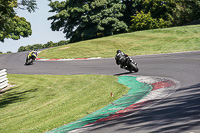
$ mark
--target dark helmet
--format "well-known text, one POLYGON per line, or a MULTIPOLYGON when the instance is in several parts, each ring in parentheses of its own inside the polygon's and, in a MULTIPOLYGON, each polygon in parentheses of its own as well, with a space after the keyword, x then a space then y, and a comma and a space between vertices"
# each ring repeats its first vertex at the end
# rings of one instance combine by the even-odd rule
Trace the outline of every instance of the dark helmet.
POLYGON ((121 51, 121 50, 117 50, 117 54, 122 52, 121 51))

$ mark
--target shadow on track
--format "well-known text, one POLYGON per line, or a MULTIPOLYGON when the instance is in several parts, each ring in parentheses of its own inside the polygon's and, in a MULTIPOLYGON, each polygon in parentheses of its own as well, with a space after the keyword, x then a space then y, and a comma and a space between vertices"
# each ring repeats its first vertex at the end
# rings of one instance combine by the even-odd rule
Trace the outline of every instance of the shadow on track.
POLYGON ((101 131, 101 128, 108 129, 112 129, 112 132, 128 132, 159 133, 167 133, 171 132, 175 133, 187 131, 191 129, 195 129, 196 127, 197 131, 200 124, 200 103, 199 105, 200 97, 200 83, 185 88, 181 88, 176 91, 176 93, 180 94, 176 97, 172 96, 161 100, 158 103, 151 107, 143 110, 138 111, 126 117, 121 118, 113 121, 107 122, 100 124, 99 122, 99 128, 89 130, 93 132, 101 131), (111 128, 117 125, 118 125, 118 123, 121 128, 115 129, 111 128))
POLYGON ((123 72, 125 73, 114 74, 114 76, 115 76, 128 75, 135 73, 136 72, 123 72))

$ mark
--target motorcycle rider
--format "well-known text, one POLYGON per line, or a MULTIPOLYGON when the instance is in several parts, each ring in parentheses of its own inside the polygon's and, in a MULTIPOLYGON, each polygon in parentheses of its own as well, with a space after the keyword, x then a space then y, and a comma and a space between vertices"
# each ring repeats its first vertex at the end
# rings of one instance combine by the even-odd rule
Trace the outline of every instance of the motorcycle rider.
POLYGON ((33 57, 37 57, 37 50, 35 49, 33 50, 32 51, 28 53, 26 60, 26 61, 25 65, 27 63, 29 59, 33 57))
MULTIPOLYGON (((127 67, 126 64, 128 58, 129 58, 127 54, 123 53, 121 50, 117 50, 117 53, 115 57, 116 63, 118 65, 120 65, 120 68, 125 69, 127 67)), ((138 64, 134 62, 135 66, 136 65, 138 64)))

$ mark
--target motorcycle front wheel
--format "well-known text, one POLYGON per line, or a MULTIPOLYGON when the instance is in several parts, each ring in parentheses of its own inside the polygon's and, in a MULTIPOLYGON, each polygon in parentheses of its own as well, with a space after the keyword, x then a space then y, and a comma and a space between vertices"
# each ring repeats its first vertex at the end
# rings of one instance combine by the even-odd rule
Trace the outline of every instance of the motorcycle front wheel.
POLYGON ((131 71, 137 72, 140 70, 138 68, 135 64, 131 63, 130 64, 131 69, 128 71, 133 72, 131 71))

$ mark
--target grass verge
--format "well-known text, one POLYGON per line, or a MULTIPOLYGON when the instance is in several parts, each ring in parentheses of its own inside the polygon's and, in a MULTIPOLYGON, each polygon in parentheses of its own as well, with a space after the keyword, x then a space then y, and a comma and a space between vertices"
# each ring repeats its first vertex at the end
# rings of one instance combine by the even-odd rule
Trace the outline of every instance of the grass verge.
POLYGON ((127 93, 129 89, 125 86, 118 83, 118 78, 113 76, 99 75, 60 75, 21 75, 9 74, 8 76, 10 84, 15 84, 15 86, 13 87, 0 97, 0 132, 5 133, 9 132, 32 133, 45 132, 76 120, 93 112, 109 104, 123 95, 127 93), (114 97, 111 97, 111 91, 114 95, 114 97))
POLYGON ((45 50, 40 53, 38 57, 43 57, 48 59, 57 58, 71 58, 104 57, 102 58, 109 57, 114 57, 117 49, 121 49, 130 56, 137 55, 155 54, 168 53, 188 51, 193 51, 200 50, 200 25, 194 25, 190 26, 174 27, 172 28, 158 29, 142 31, 116 35, 113 36, 79 42, 66 45, 45 50))

